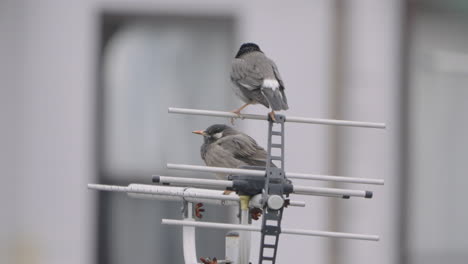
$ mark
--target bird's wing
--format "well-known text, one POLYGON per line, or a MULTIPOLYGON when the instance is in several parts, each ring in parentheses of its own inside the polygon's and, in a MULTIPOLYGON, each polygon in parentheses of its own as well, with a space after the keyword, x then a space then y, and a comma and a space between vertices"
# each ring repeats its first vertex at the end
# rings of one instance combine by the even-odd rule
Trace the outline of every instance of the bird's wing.
POLYGON ((219 145, 215 143, 209 145, 206 153, 204 157, 204 160, 207 166, 217 167, 236 168, 240 166, 245 165, 242 161, 235 158, 232 153, 231 153, 226 149, 219 145))
POLYGON ((273 96, 271 91, 270 94, 271 95, 265 94, 269 97, 268 101, 269 101, 271 105, 273 110, 286 110, 289 108, 285 92, 285 87, 277 66, 276 65, 274 61, 268 58, 270 64, 273 70, 273 75, 274 73, 275 77, 279 84, 279 91, 274 91, 275 96, 274 94, 273 96))
POLYGON ((271 65, 273 69, 274 74, 280 85, 280 90, 282 90, 286 87, 284 87, 284 83, 281 77, 277 66, 273 60, 269 59, 271 65))
POLYGON ((228 152, 232 154, 234 158, 245 163, 249 165, 265 166, 267 157, 267 153, 262 147, 258 145, 254 139, 249 136, 245 134, 238 134, 224 137, 218 140, 216 143, 218 145, 228 152))
POLYGON ((234 59, 233 63, 232 61, 231 79, 233 82, 249 90, 253 90, 261 88, 263 81, 264 77, 259 70, 255 68, 253 64, 248 64, 245 60, 241 59, 234 59))
POLYGON ((231 75, 231 80, 240 90, 245 97, 252 101, 260 103, 269 109, 269 103, 263 95, 261 90, 264 78, 264 77, 260 71, 252 65, 247 63, 242 59, 234 59, 232 64, 231 75))

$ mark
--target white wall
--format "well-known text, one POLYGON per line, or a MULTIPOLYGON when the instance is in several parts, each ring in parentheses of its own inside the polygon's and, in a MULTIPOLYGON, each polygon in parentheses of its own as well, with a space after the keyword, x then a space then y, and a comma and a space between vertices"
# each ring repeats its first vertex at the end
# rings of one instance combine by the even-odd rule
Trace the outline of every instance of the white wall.
POLYGON ((19 142, 15 142, 16 136, 18 132, 18 123, 21 112, 20 106, 18 105, 19 91, 15 89, 21 81, 17 72, 21 64, 15 59, 22 56, 18 52, 18 46, 21 44, 19 35, 13 30, 15 17, 23 18, 19 11, 21 6, 13 1, 1 1, 0 6, 0 78, 0 166, 1 171, 0 176, 1 184, 3 188, 0 192, 0 263, 10 263, 12 255, 13 241, 15 226, 15 220, 17 212, 15 200, 16 200, 15 190, 18 185, 17 174, 18 176, 18 148, 19 142))
MULTIPOLYGON (((20 77, 6 79, 11 88, 6 93, 15 95, 7 107, 22 113, 18 118, 7 115, 8 120, 20 122, 10 128, 12 138, 5 140, 8 150, 20 165, 9 162, 5 170, 11 177, 6 182, 22 187, 14 190, 15 197, 12 229, 6 230, 4 224, 0 229, 5 248, 13 247, 11 258, 5 263, 93 263, 93 247, 94 195, 85 189, 86 183, 94 181, 93 129, 98 11, 107 8, 119 10, 137 10, 149 13, 162 10, 186 13, 234 13, 240 17, 239 43, 254 40, 277 62, 286 84, 291 109, 287 114, 327 118, 329 114, 330 63, 332 56, 332 38, 330 30, 333 17, 331 2, 327 0, 287 2, 281 1, 251 1, 223 2, 211 0, 198 1, 195 6, 192 1, 106 1, 102 0, 70 1, 47 0, 39 1, 3 1, 7 7, 16 9, 6 17, 18 29, 6 35, 16 37, 8 44, 15 47, 13 53, 1 51, 8 58, 1 66, 11 65, 21 73, 20 77), (8 237, 3 240, 3 233, 8 233, 8 237)), ((395 1, 352 1, 357 3, 350 24, 364 31, 352 38, 350 52, 355 52, 349 62, 359 62, 364 58, 362 68, 353 63, 349 65, 350 94, 345 118, 360 120, 387 121, 393 129, 396 121, 391 105, 395 102, 394 66, 396 14, 399 10, 395 1), (375 73, 372 68, 380 65, 379 56, 389 63, 389 68, 378 68, 375 73), (367 38, 378 43, 370 48, 367 38)), ((394 204, 390 197, 395 187, 393 163, 386 163, 394 154, 392 132, 383 133, 371 131, 349 130, 349 135, 343 136, 347 144, 341 172, 348 176, 379 177, 387 178, 387 187, 377 189, 377 200, 360 202, 341 208, 352 220, 341 225, 338 231, 359 232, 383 234, 383 241, 372 245, 370 254, 368 244, 343 244, 342 261, 367 263, 378 262, 384 257, 387 263, 395 262, 390 256, 394 252, 392 230, 394 204), (384 176, 380 165, 388 169, 384 176), (389 134, 392 141, 384 141, 389 134)), ((328 173, 329 128, 320 126, 288 125, 286 162, 287 170, 315 173, 328 173)), ((328 259, 329 241, 325 239, 282 236, 279 263, 289 262, 293 259, 311 259, 318 263, 326 263, 328 259)), ((308 205, 305 210, 287 209, 284 226, 329 230, 327 198, 306 198, 308 205)), ((266 124, 246 120, 248 131, 265 146, 266 124)), ((264 112, 264 109, 252 107, 249 112, 264 112)), ((8 77, 13 69, 1 69, 8 77)))
POLYGON ((399 210, 398 205, 400 196, 399 187, 399 136, 400 127, 399 120, 400 90, 400 50, 402 14, 402 1, 353 0, 347 4, 348 8, 345 24, 345 58, 344 77, 341 102, 342 108, 341 118, 386 122, 388 127, 385 131, 353 129, 341 129, 338 136, 339 159, 339 173, 356 177, 384 178, 385 186, 364 186, 360 188, 369 188, 374 191, 374 198, 370 200, 355 200, 338 204, 340 215, 339 222, 340 229, 379 234, 382 238, 379 243, 340 241, 336 250, 340 263, 398 263, 399 210))
POLYGON ((14 177, 18 187, 14 190, 16 211, 14 216, 15 228, 11 230, 10 245, 11 259, 6 263, 90 263, 92 254, 92 214, 93 210, 92 195, 85 187, 87 182, 91 181, 93 174, 92 128, 93 84, 93 55, 92 15, 83 3, 77 4, 58 1, 25 1, 12 3, 16 8, 16 14, 12 19, 12 26, 10 34, 17 34, 18 44, 10 60, 20 65, 17 69, 17 85, 8 88, 18 93, 14 103, 20 114, 14 118, 18 121, 12 141, 14 145, 11 149, 18 152, 14 177))
MULTIPOLYGON (((411 56, 409 60, 410 76, 408 81, 409 113, 408 135, 409 139, 408 183, 409 187, 407 211, 407 257, 413 263, 464 263, 468 257, 468 242, 466 224, 468 220, 468 210, 459 210, 466 207, 466 193, 468 166, 466 162, 468 154, 468 123, 458 120, 466 120, 468 91, 468 35, 466 31, 468 23, 466 10, 455 15, 455 11, 447 11, 415 5, 411 23, 411 56)), ((457 9, 457 6, 447 6, 457 9)))
MULTIPOLYGON (((328 108, 330 79, 329 64, 332 57, 330 48, 332 47, 331 40, 330 23, 332 19, 333 11, 332 1, 302 1, 294 2, 290 1, 280 5, 260 3, 256 2, 247 9, 248 13, 244 14, 242 30, 245 36, 241 41, 254 40, 259 42, 266 54, 275 60, 284 79, 290 108, 287 112, 288 115, 317 117, 328 117, 328 108)), ((291 124, 286 124, 286 138, 285 169, 289 171, 311 173, 328 173, 328 127, 322 126, 291 124)), ((280 248, 278 254, 278 263, 289 263, 293 260, 310 259, 317 263, 328 263, 329 242, 327 239, 297 236, 283 235, 280 240, 280 248)), ((329 230, 327 205, 329 199, 323 198, 299 196, 308 203, 306 208, 290 208, 285 211, 283 223, 283 227, 289 227, 319 230, 329 230)), ((247 132, 256 138, 262 145, 266 147, 267 123, 248 121, 247 132)), ((319 186, 323 186, 323 183, 296 180, 295 183, 319 186)), ((258 105, 255 112, 264 114, 265 110, 258 105)), ((253 244, 258 243, 258 236, 254 237, 253 244)), ((258 256, 257 250, 252 251, 253 256, 258 256)))

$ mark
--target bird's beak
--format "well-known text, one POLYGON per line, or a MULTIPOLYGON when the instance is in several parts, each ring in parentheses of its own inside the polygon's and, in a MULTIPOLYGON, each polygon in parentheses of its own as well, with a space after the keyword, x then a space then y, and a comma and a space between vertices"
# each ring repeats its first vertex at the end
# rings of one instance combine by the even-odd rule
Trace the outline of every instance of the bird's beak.
POLYGON ((205 135, 205 131, 201 130, 195 130, 197 131, 192 131, 192 133, 197 134, 204 136, 205 135))

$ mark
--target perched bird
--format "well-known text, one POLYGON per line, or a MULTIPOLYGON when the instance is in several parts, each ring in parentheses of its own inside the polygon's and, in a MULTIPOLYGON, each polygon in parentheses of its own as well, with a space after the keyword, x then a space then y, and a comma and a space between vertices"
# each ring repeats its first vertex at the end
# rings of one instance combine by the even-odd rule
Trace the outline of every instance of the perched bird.
POLYGON ((257 44, 253 43, 246 43, 241 46, 232 63, 232 67, 230 75, 234 91, 241 99, 245 104, 232 112, 240 115, 241 111, 250 104, 255 104, 259 103, 272 110, 269 114, 274 121, 274 111, 287 110, 288 108, 287 99, 284 90, 284 84, 277 67, 275 63, 262 52, 257 44))
MULTIPOLYGON (((267 153, 254 139, 249 136, 226 125, 220 124, 215 124, 204 130, 195 131, 191 132, 197 134, 204 136, 204 142, 201 147, 201 158, 203 159, 207 166, 219 167, 236 168, 247 165, 254 166, 266 166, 267 153)), ((228 176, 225 174, 217 174, 217 177, 224 180, 228 176)), ((273 167, 275 165, 271 163, 273 167)))
MULTIPOLYGON (((226 125, 220 124, 215 124, 204 130, 193 131, 192 133, 202 135, 204 140, 200 150, 201 156, 207 166, 233 168, 237 168, 248 165, 253 166, 266 166, 267 152, 251 137, 226 125)), ((249 211, 253 220, 258 220, 262 213, 262 209, 253 208, 249 211)), ((216 174, 218 179, 225 180, 228 174, 220 173, 221 174, 216 174)), ((228 194, 232 191, 225 191, 224 194, 228 194)), ((276 167, 271 161, 271 167, 276 167)))

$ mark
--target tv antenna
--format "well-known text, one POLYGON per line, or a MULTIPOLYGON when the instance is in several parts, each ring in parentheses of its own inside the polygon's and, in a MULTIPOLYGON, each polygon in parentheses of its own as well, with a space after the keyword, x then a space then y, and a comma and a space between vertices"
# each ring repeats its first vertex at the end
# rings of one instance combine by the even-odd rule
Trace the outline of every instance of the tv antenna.
POLYGON ((383 185, 385 180, 323 175, 317 175, 285 171, 284 155, 285 141, 285 123, 302 123, 371 128, 383 129, 387 126, 383 123, 360 122, 354 121, 295 117, 276 114, 273 121, 268 115, 236 114, 229 112, 179 108, 169 108, 168 113, 260 120, 268 120, 268 142, 266 167, 225 168, 180 164, 166 164, 169 169, 203 172, 224 173, 229 174, 228 180, 217 180, 166 176, 158 175, 153 177, 153 181, 159 185, 132 184, 125 186, 120 186, 97 184, 88 184, 88 188, 103 191, 124 192, 134 198, 150 199, 183 202, 183 220, 171 219, 162 219, 162 224, 183 226, 183 248, 185 264, 199 264, 196 253, 195 228, 208 228, 232 230, 239 232, 228 232, 226 236, 226 253, 225 260, 217 260, 210 263, 250 264, 250 232, 261 232, 260 249, 258 264, 275 264, 278 250, 280 234, 300 235, 375 241, 379 241, 379 236, 373 235, 297 229, 282 227, 283 210, 289 206, 295 206, 304 207, 306 202, 290 199, 290 195, 301 195, 324 196, 343 199, 356 198, 372 198, 372 191, 305 186, 293 184, 290 179, 297 179, 379 185, 383 185), (234 224, 197 221, 202 203, 223 206, 240 206, 240 224, 234 224), (261 227, 251 225, 251 215, 249 211, 255 208, 259 212, 263 212, 261 227), (271 162, 280 163, 278 167, 271 166, 271 162), (235 191, 227 194, 220 189, 235 191))

